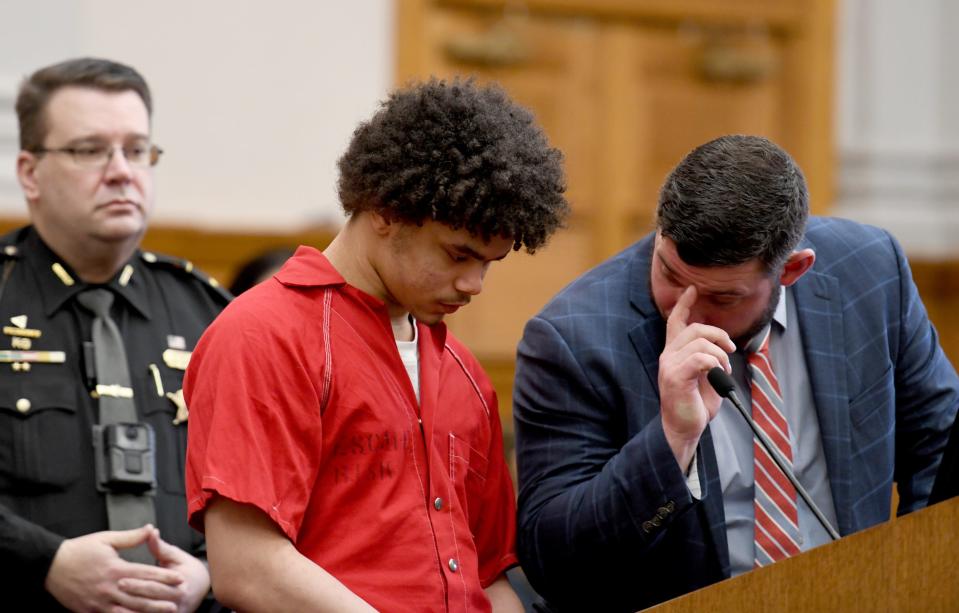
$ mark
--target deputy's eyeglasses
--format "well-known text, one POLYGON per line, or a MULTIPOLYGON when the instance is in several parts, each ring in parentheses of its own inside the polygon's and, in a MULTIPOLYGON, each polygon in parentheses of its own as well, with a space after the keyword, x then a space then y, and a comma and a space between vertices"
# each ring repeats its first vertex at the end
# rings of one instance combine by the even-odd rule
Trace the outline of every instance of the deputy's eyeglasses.
POLYGON ((117 150, 121 150, 126 161, 131 165, 141 167, 151 167, 157 164, 164 150, 155 145, 132 144, 119 147, 103 144, 85 144, 76 146, 57 148, 41 148, 33 150, 34 154, 58 153, 69 154, 76 165, 85 168, 103 168, 108 164, 117 150))

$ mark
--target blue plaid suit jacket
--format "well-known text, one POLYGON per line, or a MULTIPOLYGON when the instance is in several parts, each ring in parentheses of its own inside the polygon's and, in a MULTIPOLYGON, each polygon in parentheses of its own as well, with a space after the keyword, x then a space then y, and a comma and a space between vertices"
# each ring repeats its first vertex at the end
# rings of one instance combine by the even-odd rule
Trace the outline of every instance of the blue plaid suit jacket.
MULTIPOLYGON (((696 457, 705 492, 701 500, 693 500, 664 436, 659 414, 658 359, 665 340, 665 324, 651 299, 649 277, 653 239, 652 234, 574 281, 527 324, 518 352, 514 397, 519 483, 518 552, 530 581, 554 610, 635 611, 730 576, 719 474, 709 429, 703 434, 696 457)), ((793 288, 840 532, 846 535, 889 519, 892 482, 898 482, 901 514, 924 506, 959 402, 959 379, 941 350, 898 243, 883 230, 839 219, 811 218, 802 247, 812 247, 818 255, 814 266, 793 288)))

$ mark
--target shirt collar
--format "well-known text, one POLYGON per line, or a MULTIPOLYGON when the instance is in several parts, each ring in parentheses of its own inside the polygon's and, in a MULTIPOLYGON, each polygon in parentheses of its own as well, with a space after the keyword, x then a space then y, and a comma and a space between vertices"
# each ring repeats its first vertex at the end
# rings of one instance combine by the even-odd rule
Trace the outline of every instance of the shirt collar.
POLYGON ((773 321, 777 323, 781 326, 782 330, 786 330, 788 321, 787 312, 787 294, 791 292, 791 287, 782 287, 779 300, 773 316, 773 321))
POLYGON ((747 353, 751 353, 759 350, 759 346, 762 342, 767 333, 769 326, 778 325, 782 331, 786 331, 788 322, 787 295, 790 291, 790 287, 782 287, 779 299, 770 324, 762 329, 753 337, 749 341, 743 349, 747 353))
MULTIPOLYGON (((342 276, 333 266, 322 252, 312 247, 301 245, 274 276, 277 281, 287 287, 309 288, 336 287, 340 286, 373 309, 381 312, 387 331, 392 337, 392 330, 385 304, 382 300, 348 284, 342 276)), ((430 331, 429 335, 435 345, 437 352, 441 352, 446 340, 446 325, 441 322, 427 327, 430 331)), ((414 320, 415 339, 419 345, 419 325, 426 325, 414 320)))
MULTIPOLYGON (((67 263, 60 258, 40 237, 35 228, 31 228, 22 245, 25 254, 29 254, 25 259, 28 264, 33 267, 34 277, 37 281, 45 314, 48 318, 61 308, 78 293, 89 288, 91 284, 83 282, 67 263)), ((151 316, 143 268, 138 250, 129 261, 122 266, 108 283, 102 285, 121 297, 148 320, 151 316)))
POLYGON ((324 254, 315 248, 307 246, 299 246, 293 255, 274 276, 282 285, 296 287, 320 287, 344 285, 347 283, 329 261, 324 254))

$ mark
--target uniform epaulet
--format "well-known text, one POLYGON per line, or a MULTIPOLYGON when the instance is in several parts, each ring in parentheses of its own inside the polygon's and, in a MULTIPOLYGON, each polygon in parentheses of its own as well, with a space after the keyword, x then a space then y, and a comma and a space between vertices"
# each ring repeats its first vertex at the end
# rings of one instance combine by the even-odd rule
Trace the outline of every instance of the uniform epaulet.
POLYGON ((0 297, 2 297, 4 292, 5 287, 13 269, 17 262, 22 256, 22 251, 18 245, 26 231, 26 227, 8 233, 0 238, 0 297))
POLYGON ((142 251, 140 257, 145 263, 152 267, 171 269, 180 273, 189 275, 199 280, 204 287, 208 288, 212 295, 226 303, 232 300, 232 294, 220 285, 218 281, 194 266, 191 261, 184 259, 148 251, 142 251))
POLYGON ((10 260, 19 260, 21 256, 20 248, 15 245, 7 243, 0 243, 0 262, 10 260))
POLYGON ((22 240, 25 229, 21 228, 10 232, 0 237, 0 262, 15 260, 19 260, 22 256, 22 251, 18 245, 22 240))

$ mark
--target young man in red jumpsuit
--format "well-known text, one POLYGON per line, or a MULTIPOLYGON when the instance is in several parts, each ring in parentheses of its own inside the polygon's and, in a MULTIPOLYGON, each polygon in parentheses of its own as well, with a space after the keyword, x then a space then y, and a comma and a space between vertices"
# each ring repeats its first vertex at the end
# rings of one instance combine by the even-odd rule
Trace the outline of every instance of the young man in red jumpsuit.
POLYGON ((360 125, 340 163, 340 199, 349 221, 325 251, 302 246, 277 275, 238 298, 208 330, 193 355, 185 387, 191 422, 187 469, 190 524, 206 532, 213 587, 222 603, 247 611, 365 611, 374 610, 457 611, 522 610, 503 573, 516 563, 513 489, 505 461, 495 393, 476 359, 448 332, 442 320, 479 294, 488 267, 516 249, 541 247, 567 214, 560 152, 550 147, 529 112, 510 101, 501 89, 460 81, 432 81, 393 93, 369 122, 360 125))

